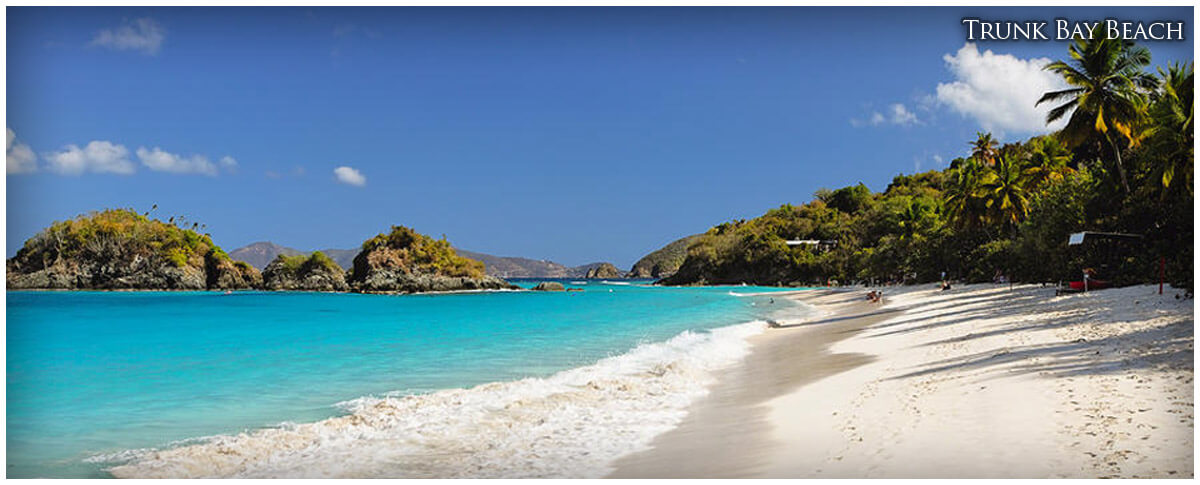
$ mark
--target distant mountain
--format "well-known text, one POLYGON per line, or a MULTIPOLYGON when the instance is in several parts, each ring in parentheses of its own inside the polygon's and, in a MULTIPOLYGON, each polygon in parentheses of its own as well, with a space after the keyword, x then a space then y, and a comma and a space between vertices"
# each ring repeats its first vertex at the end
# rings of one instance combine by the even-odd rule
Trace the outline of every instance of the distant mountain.
POLYGON ((253 243, 230 252, 229 255, 232 259, 245 262, 261 271, 280 254, 287 256, 294 256, 307 255, 308 253, 292 248, 282 246, 269 242, 264 241, 253 243))
POLYGON ((320 251, 330 258, 343 268, 348 270, 352 268, 354 259, 360 251, 360 249, 323 249, 320 251))
MULTIPOLYGON (((584 278, 590 270, 594 270, 610 263, 599 262, 573 267, 569 267, 555 262, 518 257, 502 257, 455 248, 458 254, 484 263, 488 275, 504 278, 584 278)), ((259 269, 263 269, 280 254, 287 256, 310 255, 308 252, 267 242, 257 242, 228 253, 233 259, 243 261, 259 269)), ((353 265, 353 260, 360 249, 321 249, 323 253, 344 269, 350 269, 353 265)))
MULTIPOLYGON (((229 253, 232 259, 245 262, 258 269, 262 270, 279 255, 290 256, 309 256, 311 251, 302 251, 294 248, 283 246, 271 242, 261 241, 239 248, 229 253)), ((359 249, 324 249, 319 250, 344 269, 350 269, 353 264, 353 259, 358 253, 359 249)))
POLYGON ((586 278, 590 272, 596 278, 624 278, 624 273, 615 269, 611 263, 603 262, 597 262, 573 267, 569 267, 552 261, 515 257, 503 257, 469 251, 461 249, 456 249, 458 254, 483 262, 486 268, 487 274, 504 278, 586 278), (597 274, 596 270, 603 267, 608 269, 597 274))
POLYGON ((474 252, 455 248, 459 255, 480 261, 485 264, 487 274, 504 278, 540 277, 551 278, 572 278, 571 269, 555 262, 517 257, 504 257, 474 252))

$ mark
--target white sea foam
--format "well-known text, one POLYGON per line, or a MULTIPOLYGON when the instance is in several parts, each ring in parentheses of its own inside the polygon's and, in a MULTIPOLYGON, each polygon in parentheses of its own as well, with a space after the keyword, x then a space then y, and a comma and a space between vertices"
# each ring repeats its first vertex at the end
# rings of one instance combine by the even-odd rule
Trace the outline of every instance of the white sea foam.
POLYGON ((618 457, 647 448, 653 437, 677 425, 691 403, 706 393, 716 371, 741 361, 749 350, 748 337, 764 330, 765 322, 757 321, 699 333, 685 332, 665 342, 641 345, 628 352, 548 377, 485 384, 473 388, 445 390, 423 395, 357 399, 343 404, 350 414, 313 423, 289 425, 228 436, 217 436, 183 446, 157 450, 138 450, 118 457, 128 461, 109 469, 116 477, 311 477, 526 478, 541 477, 588 478, 605 476, 618 457))

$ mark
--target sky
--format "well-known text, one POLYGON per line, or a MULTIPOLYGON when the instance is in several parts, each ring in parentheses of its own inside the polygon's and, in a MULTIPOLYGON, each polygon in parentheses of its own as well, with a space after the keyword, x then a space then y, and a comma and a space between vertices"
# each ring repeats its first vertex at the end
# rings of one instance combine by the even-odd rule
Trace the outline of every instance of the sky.
POLYGON ((124 207, 200 222, 225 250, 264 240, 300 249, 351 248, 394 225, 409 226, 471 251, 553 260, 570 266, 606 260, 628 269, 639 257, 675 239, 732 219, 755 217, 780 204, 808 202, 815 190, 863 183, 879 192, 898 174, 944 168, 954 157, 965 156, 976 131, 989 131, 1005 142, 1051 131, 1032 102, 1062 82, 1040 67, 1067 54, 1065 41, 969 41, 961 19, 1184 20, 1186 42, 1147 41, 1156 65, 1193 59, 1192 7, 1002 8, 55 8, 7 8, 7 99, 6 254, 10 256, 47 224, 103 208, 124 207))

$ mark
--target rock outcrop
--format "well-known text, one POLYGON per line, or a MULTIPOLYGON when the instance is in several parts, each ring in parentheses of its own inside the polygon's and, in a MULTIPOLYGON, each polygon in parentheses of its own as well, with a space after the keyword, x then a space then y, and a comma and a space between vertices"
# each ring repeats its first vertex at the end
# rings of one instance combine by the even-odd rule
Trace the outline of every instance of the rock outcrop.
POLYGON ((213 260, 207 272, 207 283, 208 289, 232 289, 261 288, 263 281, 263 275, 255 268, 249 264, 241 261, 234 261, 227 258, 213 260))
POLYGON ((622 278, 625 274, 610 263, 601 263, 601 264, 588 270, 585 275, 585 278, 590 279, 611 279, 622 278))
POLYGON ((113 209, 55 223, 30 239, 6 265, 6 280, 8 289, 120 289, 175 290, 236 289, 255 287, 261 279, 258 271, 248 265, 235 262, 206 235, 124 209, 113 209))
POLYGON ((365 242, 354 263, 348 282, 353 291, 372 293, 405 293, 495 289, 520 289, 499 278, 486 275, 483 263, 459 256, 445 239, 436 240, 405 227, 394 225, 389 233, 379 235, 365 242))
POLYGON ((315 291, 349 291, 345 272, 338 264, 322 252, 318 251, 308 256, 292 256, 278 255, 264 270, 262 274, 264 288, 271 290, 315 291))
POLYGON ((635 263, 629 275, 632 278, 653 278, 657 279, 664 278, 674 275, 682 265, 687 256, 687 247, 699 239, 703 235, 697 234, 678 239, 657 250, 646 255, 635 263))
POLYGON ((547 291, 551 292, 566 291, 566 289, 562 283, 556 282, 541 282, 532 288, 533 291, 547 291))

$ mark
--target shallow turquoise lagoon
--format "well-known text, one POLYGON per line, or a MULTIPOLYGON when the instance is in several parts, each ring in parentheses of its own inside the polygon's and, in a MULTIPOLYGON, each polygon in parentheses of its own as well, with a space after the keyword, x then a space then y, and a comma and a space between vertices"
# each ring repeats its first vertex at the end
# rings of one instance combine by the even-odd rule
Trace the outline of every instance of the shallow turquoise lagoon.
MULTIPOLYGON (((258 292, 7 292, 7 477, 105 477, 105 462, 94 457, 140 449, 176 446, 182 440, 279 425, 283 422, 312 422, 345 412, 337 404, 363 396, 414 394, 552 374, 629 351, 640 344, 664 341, 685 331, 701 331, 763 318, 785 304, 765 294, 779 289, 748 287, 661 288, 639 282, 563 282, 584 292, 558 293, 512 292, 402 296, 258 292)), ((517 282, 529 288, 537 281, 517 282)))

